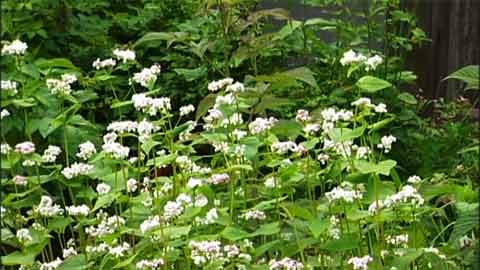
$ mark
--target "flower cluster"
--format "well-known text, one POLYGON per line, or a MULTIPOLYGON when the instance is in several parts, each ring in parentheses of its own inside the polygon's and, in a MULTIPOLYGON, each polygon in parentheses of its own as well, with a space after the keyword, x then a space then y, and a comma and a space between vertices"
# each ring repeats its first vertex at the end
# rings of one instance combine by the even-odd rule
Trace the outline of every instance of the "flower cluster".
POLYGON ((130 50, 126 50, 117 49, 113 50, 113 52, 114 56, 119 60, 120 60, 124 63, 126 63, 128 61, 134 61, 136 57, 135 52, 130 50))
POLYGON ((21 55, 25 54, 26 50, 27 50, 28 46, 27 44, 19 40, 15 40, 10 43, 2 47, 1 52, 2 55, 21 55))
POLYGON ((116 64, 116 60, 115 60, 111 58, 103 60, 102 60, 99 58, 97 58, 92 64, 93 67, 98 70, 103 68, 114 67, 116 64))
POLYGON ((79 145, 79 149, 80 151, 75 155, 78 157, 84 160, 87 160, 95 154, 96 154, 96 150, 95 146, 92 142, 88 141, 85 142, 79 145))
POLYGON ((18 153, 23 154, 25 155, 30 154, 35 152, 35 144, 31 142, 27 141, 27 142, 20 143, 15 146, 15 151, 18 153))
POLYGON ((57 157, 62 151, 59 146, 49 145, 47 149, 44 152, 42 157, 43 161, 48 162, 55 162, 55 161, 57 157))
POLYGON ((52 94, 54 95, 58 94, 67 95, 71 94, 72 91, 71 86, 73 83, 77 81, 77 77, 73 74, 63 74, 60 79, 47 79, 46 83, 52 94))
POLYGON ((158 112, 165 113, 171 110, 171 105, 170 98, 164 97, 158 98, 154 98, 148 97, 144 94, 134 94, 131 99, 133 102, 135 109, 143 112, 147 113, 152 116, 156 116, 158 112))
POLYGON ((78 162, 74 163, 69 167, 65 167, 62 171, 62 173, 67 179, 71 179, 75 177, 83 175, 87 175, 93 171, 94 167, 93 165, 82 163, 76 163, 78 162))
POLYGON ((340 60, 341 65, 344 66, 353 64, 357 63, 362 64, 362 62, 365 66, 366 71, 374 70, 378 67, 377 66, 383 63, 383 58, 378 55, 375 55, 371 57, 367 57, 360 53, 357 53, 351 49, 343 54, 343 56, 340 60))
POLYGON ((362 194, 361 192, 357 190, 353 190, 353 187, 351 183, 347 182, 343 182, 340 187, 337 187, 333 188, 330 192, 325 193, 325 195, 329 202, 331 203, 342 200, 348 203, 351 203, 355 201, 353 200, 357 200, 362 198, 362 194))
POLYGON ((287 257, 284 258, 280 260, 278 260, 274 259, 269 262, 269 269, 272 270, 276 269, 289 270, 299 270, 304 269, 304 267, 303 263, 287 257))
POLYGON ((63 215, 64 211, 59 205, 53 203, 53 201, 50 197, 46 196, 42 196, 39 205, 36 207, 34 207, 33 212, 43 217, 52 217, 60 215, 63 215))
POLYGON ((368 255, 361 257, 356 257, 350 258, 347 263, 353 265, 353 269, 356 270, 368 270, 368 263, 374 260, 373 259, 371 256, 368 255))
POLYGON ((15 81, 7 80, 1 80, 1 90, 7 92, 9 92, 14 95, 18 93, 17 87, 17 83, 15 81))
POLYGON ((417 189, 409 185, 405 185, 399 192, 392 195, 383 200, 379 200, 378 203, 374 202, 369 206, 368 210, 372 216, 378 211, 383 208, 388 208, 393 206, 399 203, 405 203, 409 202, 414 205, 423 205, 424 201, 423 197, 418 193, 417 189))
POLYGON ((158 73, 159 75, 161 71, 161 66, 157 64, 153 64, 150 68, 143 68, 141 72, 137 73, 134 74, 133 81, 134 81, 145 87, 149 87, 150 85, 156 81, 158 73))

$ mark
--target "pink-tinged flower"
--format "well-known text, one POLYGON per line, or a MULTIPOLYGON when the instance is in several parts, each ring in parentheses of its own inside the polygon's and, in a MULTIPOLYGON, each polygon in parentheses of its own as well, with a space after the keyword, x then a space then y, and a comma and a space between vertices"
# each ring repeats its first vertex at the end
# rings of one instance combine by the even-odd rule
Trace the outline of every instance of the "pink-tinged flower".
POLYGON ((31 142, 27 141, 26 142, 20 143, 15 146, 15 151, 22 154, 30 154, 34 152, 35 152, 35 144, 31 142))

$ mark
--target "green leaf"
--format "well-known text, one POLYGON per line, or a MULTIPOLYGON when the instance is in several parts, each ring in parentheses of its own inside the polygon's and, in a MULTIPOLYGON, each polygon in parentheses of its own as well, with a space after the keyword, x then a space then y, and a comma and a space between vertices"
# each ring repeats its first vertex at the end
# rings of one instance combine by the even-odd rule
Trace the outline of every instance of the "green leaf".
POLYGON ((280 223, 278 222, 274 222, 272 223, 264 224, 259 227, 256 231, 249 235, 252 237, 262 235, 271 235, 276 234, 280 232, 280 223))
POLYGON ((109 193, 99 197, 96 202, 93 209, 92 208, 91 212, 94 212, 99 209, 109 205, 117 198, 118 198, 118 194, 113 193, 109 193))
POLYGON ((382 161, 376 164, 368 161, 362 160, 355 160, 354 163, 355 166, 361 173, 366 174, 374 173, 388 176, 390 174, 390 170, 395 167, 397 163, 393 160, 388 160, 382 161))
POLYGON ((189 34, 184 32, 150 32, 146 34, 136 42, 133 46, 134 47, 141 45, 155 43, 159 43, 159 41, 167 41, 167 47, 169 47, 174 42, 187 40, 189 38, 189 34))
POLYGON ((474 204, 461 203, 457 203, 457 207, 460 211, 459 212, 459 216, 456 222, 452 233, 450 237, 450 241, 456 242, 462 237, 475 228, 479 227, 479 223, 480 218, 479 213, 479 207, 478 203, 474 204), (462 206, 465 208, 463 211, 460 210, 462 206))
POLYGON ((199 102, 196 112, 196 117, 195 115, 196 120, 199 120, 202 116, 206 114, 211 107, 215 104, 216 96, 215 94, 209 94, 199 102))
POLYGON ((80 255, 76 255, 68 258, 56 269, 59 270, 81 270, 89 268, 89 264, 86 263, 85 259, 85 255, 81 254, 80 255))
POLYGON ((341 142, 350 141, 361 136, 366 128, 366 126, 362 126, 351 130, 353 129, 345 128, 337 128, 331 129, 328 133, 329 137, 335 142, 341 142))
POLYGON ((327 231, 330 225, 330 224, 329 220, 325 218, 325 219, 316 218, 312 220, 311 219, 309 226, 310 231, 312 232, 313 236, 317 238, 322 234, 327 231))
POLYGON ((318 89, 318 86, 316 80, 314 76, 315 73, 310 70, 309 68, 305 67, 300 67, 291 70, 285 71, 284 74, 285 74, 305 83, 306 83, 311 86, 318 89))
POLYGON ((63 58, 56 58, 52 59, 39 59, 33 63, 39 68, 42 69, 61 68, 65 68, 74 70, 78 70, 79 68, 74 65, 70 60, 63 58))
POLYGON ((464 67, 459 70, 456 71, 445 78, 443 80, 451 79, 455 79, 460 80, 466 83, 467 84, 465 88, 465 90, 478 90, 479 88, 479 66, 477 65, 470 65, 465 67, 464 67))
POLYGON ((411 94, 406 92, 404 92, 397 95, 397 98, 407 104, 409 104, 414 105, 418 103, 417 99, 411 94))
POLYGON ((2 265, 7 265, 5 266, 12 265, 32 265, 35 259, 36 255, 35 253, 31 252, 24 253, 17 251, 5 256, 1 256, 1 261, 2 265))
POLYGON ((357 234, 344 234, 340 239, 336 239, 330 240, 320 246, 320 248, 329 251, 335 252, 339 252, 351 250, 357 248, 359 245, 360 239, 359 239, 357 234))
POLYGON ((364 92, 373 93, 392 86, 390 83, 382 79, 376 78, 378 77, 368 76, 364 76, 357 81, 356 85, 364 92))
POLYGON ((237 241, 242 239, 247 238, 251 235, 250 234, 238 228, 232 227, 227 227, 221 232, 221 236, 226 239, 232 241, 237 241))
POLYGON ((206 67, 204 66, 199 67, 194 69, 186 69, 178 68, 174 69, 175 72, 180 75, 184 77, 186 81, 193 81, 202 77, 206 76, 208 71, 206 67))

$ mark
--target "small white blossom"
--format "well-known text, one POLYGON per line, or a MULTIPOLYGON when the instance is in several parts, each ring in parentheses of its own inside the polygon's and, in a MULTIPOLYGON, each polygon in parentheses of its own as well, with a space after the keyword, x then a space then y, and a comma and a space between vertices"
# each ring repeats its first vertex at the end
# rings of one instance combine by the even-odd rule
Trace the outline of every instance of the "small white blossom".
POLYGON ((3 46, 1 52, 2 55, 21 55, 25 54, 26 50, 27 50, 28 46, 26 43, 21 41, 17 39, 8 44, 3 46))
POLYGON ((115 60, 111 58, 103 60, 102 60, 99 58, 98 58, 93 62, 92 66, 96 69, 98 70, 103 68, 114 67, 116 64, 116 60, 115 60))
POLYGON ((79 153, 76 154, 76 156, 84 160, 86 160, 93 156, 97 152, 95 146, 92 142, 88 141, 85 142, 79 145, 79 153))
POLYGON ((180 110, 180 115, 183 116, 190 114, 190 113, 195 111, 195 107, 192 105, 191 104, 184 106, 180 107, 179 112, 180 110))
POLYGON ((89 164, 81 163, 76 163, 78 162, 74 163, 69 167, 67 167, 62 170, 62 174, 68 179, 71 179, 78 176, 82 176, 90 174, 94 169, 94 166, 89 164))
POLYGON ((70 206, 66 207, 67 213, 72 216, 88 216, 90 209, 87 205, 83 204, 84 205, 74 206, 70 206))
POLYGON ((365 70, 367 71, 374 70, 378 67, 377 66, 383 63, 383 58, 378 55, 374 55, 376 56, 370 57, 364 62, 365 64, 365 70))
POLYGON ((227 86, 231 85, 233 83, 233 79, 231 78, 226 78, 218 81, 214 81, 208 84, 208 90, 212 92, 215 92, 220 90, 227 86))
POLYGON ((101 183, 97 185, 96 189, 97 193, 102 194, 106 194, 110 192, 111 188, 110 186, 104 183, 101 183))
POLYGON ((387 153, 391 150, 392 146, 393 143, 397 141, 396 137, 392 136, 393 135, 389 135, 387 136, 383 136, 381 139, 381 143, 377 145, 378 148, 383 149, 384 149, 385 153, 387 153))
POLYGON ((130 50, 124 50, 116 49, 112 51, 114 52, 113 53, 118 60, 122 60, 124 64, 125 63, 128 61, 134 61, 136 57, 135 52, 130 50))
POLYGON ((373 259, 371 256, 368 255, 361 257, 356 257, 350 258, 347 263, 353 265, 353 269, 356 270, 368 270, 368 263, 374 260, 373 259))
POLYGON ((42 263, 40 267, 40 270, 54 270, 58 268, 63 262, 60 258, 56 258, 56 260, 46 263, 42 263))
POLYGON ((47 149, 44 152, 42 158, 45 162, 55 162, 55 161, 57 157, 62 151, 60 148, 60 147, 53 145, 49 145, 47 149))
POLYGON ((33 239, 31 235, 29 230, 24 228, 23 229, 19 229, 16 233, 16 236, 19 241, 22 242, 32 241, 33 239))
POLYGON ((27 141, 27 142, 20 143, 15 146, 15 150, 17 153, 24 154, 30 154, 34 152, 35 152, 35 145, 31 142, 27 141))
POLYGON ((2 119, 6 117, 10 116, 10 112, 8 110, 4 109, 0 112, 0 119, 2 119))

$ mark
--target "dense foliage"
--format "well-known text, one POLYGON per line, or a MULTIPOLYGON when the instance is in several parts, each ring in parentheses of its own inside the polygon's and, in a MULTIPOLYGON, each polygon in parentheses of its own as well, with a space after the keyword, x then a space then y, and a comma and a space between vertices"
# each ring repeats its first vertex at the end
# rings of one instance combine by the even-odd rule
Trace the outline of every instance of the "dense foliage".
MULTIPOLYGON (((401 9, 398 0, 371 1, 369 6, 356 6, 341 0, 308 0, 305 4, 325 10, 325 17, 296 21, 283 9, 260 9, 257 1, 40 1, 4 1, 2 5, 1 98, 1 260, 6 269, 54 270, 105 269, 291 269, 474 269, 478 266, 478 225, 479 129, 471 115, 476 105, 463 98, 454 101, 428 100, 402 90, 416 81, 416 75, 402 67, 408 52, 428 39, 416 25, 415 16, 401 9)), ((445 78, 465 81, 465 92, 478 90, 478 66, 467 66, 445 78)))

